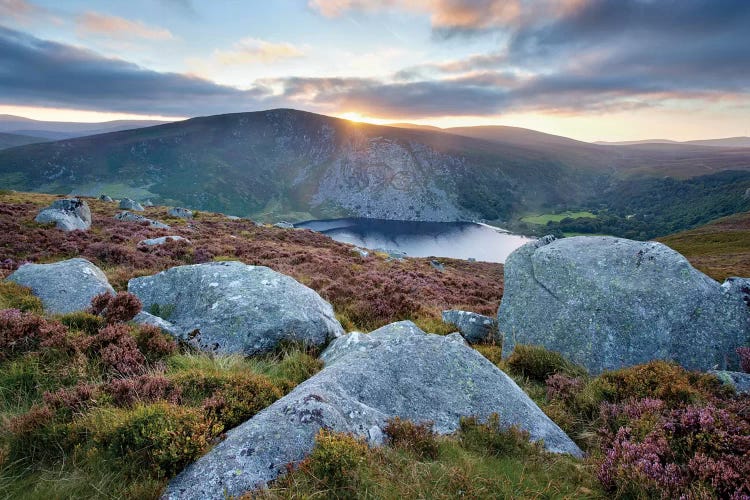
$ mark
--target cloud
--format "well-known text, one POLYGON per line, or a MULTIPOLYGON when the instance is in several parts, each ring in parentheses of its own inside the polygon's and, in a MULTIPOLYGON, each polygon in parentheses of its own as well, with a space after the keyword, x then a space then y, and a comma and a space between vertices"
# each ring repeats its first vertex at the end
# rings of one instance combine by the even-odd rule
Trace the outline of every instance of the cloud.
POLYGON ((107 15, 90 11, 84 13, 77 18, 76 22, 79 33, 83 35, 101 35, 109 37, 126 38, 139 38, 149 40, 169 40, 174 38, 173 34, 165 28, 149 26, 139 21, 133 21, 120 17, 107 15))
POLYGON ((212 114, 254 109, 264 109, 275 105, 269 90, 260 85, 246 91, 216 84, 204 79, 173 73, 163 73, 149 70, 119 59, 110 59, 88 50, 45 40, 0 26, 0 103, 14 105, 45 106, 151 114, 180 115, 212 114))
POLYGON ((215 50, 212 57, 219 63, 223 65, 239 65, 255 63, 269 63, 285 59, 302 57, 305 52, 300 48, 289 43, 276 43, 254 38, 245 38, 234 44, 230 49, 224 50, 215 50))

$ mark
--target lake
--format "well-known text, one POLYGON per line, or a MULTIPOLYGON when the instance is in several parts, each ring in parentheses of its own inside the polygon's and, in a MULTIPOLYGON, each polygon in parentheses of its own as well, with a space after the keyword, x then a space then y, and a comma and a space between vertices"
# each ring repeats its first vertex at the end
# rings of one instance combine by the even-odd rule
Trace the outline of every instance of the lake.
POLYGON ((401 251, 412 257, 444 257, 462 259, 474 258, 478 261, 503 262, 511 252, 530 240, 526 237, 509 233, 501 229, 482 224, 467 222, 422 222, 356 218, 343 218, 345 219, 316 220, 295 224, 295 227, 310 229, 327 235, 337 241, 351 244, 371 250, 382 249, 401 251))

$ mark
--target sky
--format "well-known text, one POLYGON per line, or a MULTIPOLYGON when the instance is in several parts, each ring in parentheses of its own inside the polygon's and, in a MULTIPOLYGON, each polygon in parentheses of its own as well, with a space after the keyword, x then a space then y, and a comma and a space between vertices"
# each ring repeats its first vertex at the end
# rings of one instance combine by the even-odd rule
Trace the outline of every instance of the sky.
POLYGON ((584 140, 693 139, 750 135, 750 0, 106 0, 0 0, 0 113, 45 120, 94 121, 129 118, 179 119, 196 116, 287 107, 375 123, 410 122, 444 127, 499 124, 524 127, 584 140))

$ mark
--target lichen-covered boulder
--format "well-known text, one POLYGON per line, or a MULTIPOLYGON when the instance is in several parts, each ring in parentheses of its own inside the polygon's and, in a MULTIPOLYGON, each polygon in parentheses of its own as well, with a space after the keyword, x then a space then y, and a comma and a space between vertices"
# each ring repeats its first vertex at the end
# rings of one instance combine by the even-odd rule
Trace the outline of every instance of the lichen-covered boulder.
POLYGON ((654 359, 674 360, 688 369, 733 369, 738 366, 737 347, 748 343, 750 335, 750 311, 740 295, 693 268, 683 256, 663 244, 610 237, 578 237, 559 239, 547 237, 527 244, 513 252, 504 263, 504 292, 498 315, 504 355, 510 354, 517 343, 538 344, 560 353, 594 373, 647 362, 654 359))
POLYGON ((161 317, 154 315, 145 311, 140 311, 132 320, 133 322, 140 325, 147 325, 154 326, 160 329, 164 332, 178 338, 184 338, 185 332, 177 326, 161 317))
POLYGON ((129 198, 123 198, 119 204, 119 208, 124 210, 141 211, 145 210, 141 204, 129 198))
POLYGON ((168 210, 168 215, 174 217, 185 219, 192 219, 194 215, 192 211, 186 208, 178 207, 173 207, 168 210))
POLYGON ((168 236, 161 236, 163 237, 145 239, 138 242, 138 246, 155 246, 162 245, 170 241, 183 241, 189 243, 191 242, 187 239, 178 235, 172 235, 168 236))
POLYGON ((153 220, 144 216, 127 211, 123 211, 113 217, 118 220, 123 221, 141 223, 148 223, 150 227, 161 229, 170 229, 170 226, 161 222, 153 220))
POLYGON ((55 222, 57 228, 65 231, 82 230, 86 230, 90 228, 92 220, 91 212, 87 203, 83 200, 76 198, 56 199, 50 206, 44 209, 36 216, 35 221, 42 224, 55 222))
POLYGON ((497 320, 477 313, 459 310, 447 310, 442 312, 442 318, 443 322, 455 326, 461 334, 470 344, 474 344, 484 342, 494 342, 499 343, 501 340, 498 329, 497 320))
POLYGON ((251 266, 238 262, 214 262, 210 263, 175 267, 152 276, 130 279, 127 289, 141 300, 144 310, 160 316, 159 311, 168 311, 168 320, 187 333, 186 339, 203 349, 224 353, 242 353, 250 355, 274 350, 282 341, 300 342, 312 346, 319 346, 344 333, 330 305, 314 291, 290 277, 261 266, 251 266))
POLYGON ((164 495, 165 499, 217 499, 239 495, 262 486, 285 472, 287 464, 300 462, 313 449, 315 436, 321 428, 354 434, 366 438, 373 446, 383 442, 385 421, 396 416, 415 421, 433 421, 435 431, 443 434, 457 431, 461 416, 475 416, 484 419, 495 413, 499 414, 503 426, 516 425, 528 431, 533 440, 543 440, 546 448, 553 452, 581 455, 581 451, 559 427, 547 417, 513 380, 464 342, 460 335, 439 336, 425 333, 410 322, 405 321, 386 326, 369 334, 352 333, 337 339, 323 353, 324 369, 245 423, 228 432, 226 439, 172 480, 164 495))
POLYGON ((91 304, 91 299, 95 296, 104 292, 115 293, 103 272, 96 266, 84 258, 75 258, 50 264, 24 264, 6 279, 31 289, 34 294, 41 299, 46 312, 54 314, 63 314, 76 311, 86 310, 91 304))
POLYGON ((109 196, 105 194, 101 194, 99 197, 99 200, 104 202, 111 203, 115 201, 109 196))

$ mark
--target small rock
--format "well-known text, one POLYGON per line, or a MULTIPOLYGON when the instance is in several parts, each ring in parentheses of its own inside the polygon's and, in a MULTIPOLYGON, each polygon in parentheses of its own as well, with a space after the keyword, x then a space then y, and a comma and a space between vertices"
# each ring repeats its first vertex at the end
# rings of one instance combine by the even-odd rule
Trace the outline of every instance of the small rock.
POLYGON ((148 223, 152 227, 162 229, 170 229, 170 226, 161 222, 153 220, 141 215, 132 213, 127 211, 123 211, 115 216, 115 219, 122 221, 130 222, 143 223, 148 223))
POLYGON ((470 257, 466 260, 469 262, 476 262, 476 258, 470 257))
POLYGON ((91 213, 87 203, 77 198, 67 198, 63 199, 55 200, 50 206, 44 209, 36 216, 35 221, 42 224, 54 222, 57 228, 65 231, 82 230, 86 230, 90 228, 92 220, 91 213))
POLYGON ((129 198, 123 198, 119 204, 119 208, 126 210, 141 211, 145 210, 141 204, 129 198))
POLYGON ((138 246, 151 246, 162 245, 170 241, 184 241, 190 244, 190 241, 182 236, 174 235, 168 236, 162 236, 162 237, 146 239, 139 241, 138 246))
POLYGON ((715 375, 724 383, 733 387, 738 394, 750 394, 750 374, 741 372, 729 371, 718 371, 714 370, 709 372, 715 375))
POLYGON ((62 314, 89 309, 93 297, 104 292, 115 293, 103 272, 96 266, 84 258, 74 258, 50 264, 25 264, 9 276, 8 280, 30 288, 34 294, 41 299, 46 312, 54 314, 62 314))
POLYGON ((173 207, 168 210, 168 215, 174 217, 185 219, 192 219, 194 215, 192 211, 186 208, 180 207, 173 207))
POLYGON ((109 196, 105 194, 101 194, 99 197, 99 200, 104 202, 111 203, 115 201, 109 196))
POLYGON ((274 223, 274 227, 285 229, 294 229, 295 227, 293 224, 285 221, 282 221, 275 224, 274 223))
POLYGON ((481 315, 477 313, 458 310, 446 310, 442 312, 442 318, 443 322, 453 325, 457 328, 461 334, 470 344, 474 344, 486 342, 494 342, 499 344, 502 340, 498 330, 497 319, 481 315))
POLYGON ((444 265, 438 261, 436 260, 431 260, 430 263, 430 265, 434 268, 439 271, 444 271, 445 269, 444 265))
POLYGON ((173 336, 178 339, 185 338, 185 332, 177 326, 167 320, 144 311, 141 311, 134 317, 132 321, 137 324, 154 326, 159 328, 164 332, 173 336))
POLYGON ((357 247, 355 247, 351 249, 351 251, 358 254, 363 258, 365 258, 369 256, 369 252, 367 250, 357 247))
POLYGON ((235 221, 241 220, 242 218, 237 216, 231 215, 226 215, 226 217, 228 220, 235 221))
POLYGON ((147 200, 142 204, 146 207, 150 207, 154 206, 154 205, 150 199, 148 200, 147 200))

